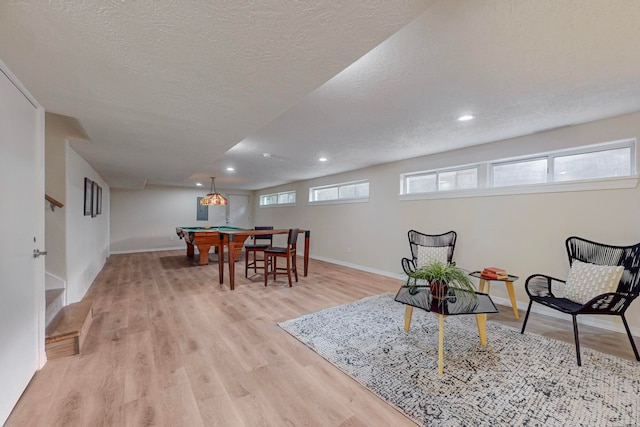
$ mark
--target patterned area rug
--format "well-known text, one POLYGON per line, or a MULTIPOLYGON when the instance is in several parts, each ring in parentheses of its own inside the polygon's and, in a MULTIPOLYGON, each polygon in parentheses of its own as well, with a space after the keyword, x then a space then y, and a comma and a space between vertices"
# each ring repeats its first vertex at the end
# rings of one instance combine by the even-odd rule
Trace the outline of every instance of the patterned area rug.
POLYGON ((422 426, 640 426, 640 363, 625 360, 588 349, 582 349, 583 367, 576 366, 574 345, 528 333, 520 334, 517 330, 491 321, 487 322, 487 347, 480 345, 474 316, 449 316, 445 321, 444 376, 437 376, 437 351, 438 325, 436 315, 414 308, 410 333, 403 332, 404 305, 393 301, 394 295, 383 294, 282 322, 279 326, 422 426))

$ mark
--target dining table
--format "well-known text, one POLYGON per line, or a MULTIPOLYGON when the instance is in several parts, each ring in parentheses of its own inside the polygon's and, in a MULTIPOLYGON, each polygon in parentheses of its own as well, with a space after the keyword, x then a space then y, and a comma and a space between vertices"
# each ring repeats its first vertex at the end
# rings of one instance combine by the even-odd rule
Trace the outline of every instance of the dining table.
MULTIPOLYGON (((261 230, 220 230, 219 234, 218 251, 219 283, 224 284, 224 247, 227 246, 228 250, 229 280, 230 290, 235 290, 235 263, 236 243, 243 245, 246 238, 250 236, 267 235, 275 235, 288 234, 290 229, 261 230)), ((310 237, 310 230, 299 229, 299 233, 304 235, 303 270, 303 274, 306 278, 308 272, 310 237)))

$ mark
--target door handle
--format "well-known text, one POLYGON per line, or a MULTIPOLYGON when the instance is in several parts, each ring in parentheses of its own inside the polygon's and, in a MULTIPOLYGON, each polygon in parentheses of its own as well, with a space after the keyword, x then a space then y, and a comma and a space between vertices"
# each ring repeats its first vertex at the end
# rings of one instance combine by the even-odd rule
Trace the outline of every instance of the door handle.
POLYGON ((47 255, 48 253, 48 251, 41 251, 38 249, 34 249, 33 253, 33 257, 36 258, 43 255, 47 255))

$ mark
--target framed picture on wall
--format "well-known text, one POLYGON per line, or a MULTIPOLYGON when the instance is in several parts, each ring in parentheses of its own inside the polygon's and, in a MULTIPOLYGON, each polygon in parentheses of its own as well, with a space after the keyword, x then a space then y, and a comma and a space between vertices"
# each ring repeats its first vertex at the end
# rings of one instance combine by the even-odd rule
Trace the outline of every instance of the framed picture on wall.
POLYGON ((102 208, 102 188, 101 186, 97 186, 96 206, 96 213, 97 215, 101 214, 102 208))
POLYGON ((92 216, 93 202, 93 181, 85 177, 84 180, 84 216, 92 216))
POLYGON ((91 215, 92 217, 96 217, 98 212, 97 208, 98 202, 97 203, 98 197, 98 189, 99 187, 97 183, 92 181, 92 208, 91 215))

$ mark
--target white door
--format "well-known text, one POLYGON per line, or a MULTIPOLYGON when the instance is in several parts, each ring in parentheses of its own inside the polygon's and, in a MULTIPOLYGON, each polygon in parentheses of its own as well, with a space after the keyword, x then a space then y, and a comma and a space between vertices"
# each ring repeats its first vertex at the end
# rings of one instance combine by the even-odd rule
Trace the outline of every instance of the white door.
POLYGON ((44 250, 43 231, 44 198, 43 181, 43 111, 31 98, 18 88, 17 82, 0 60, 0 288, 0 425, 4 423, 33 375, 44 361, 44 256, 33 257, 34 249, 44 250))
POLYGON ((215 226, 223 226, 227 224, 226 206, 221 206, 213 205, 208 207, 209 211, 209 218, 208 223, 215 226))
POLYGON ((228 212, 228 219, 227 224, 234 227, 245 228, 250 228, 249 203, 249 195, 236 195, 230 194, 228 197, 228 206, 227 204, 228 212))

